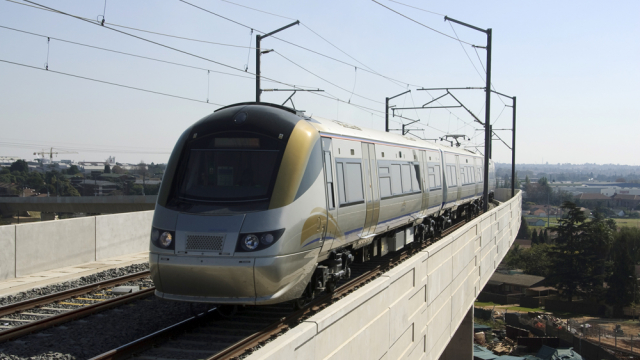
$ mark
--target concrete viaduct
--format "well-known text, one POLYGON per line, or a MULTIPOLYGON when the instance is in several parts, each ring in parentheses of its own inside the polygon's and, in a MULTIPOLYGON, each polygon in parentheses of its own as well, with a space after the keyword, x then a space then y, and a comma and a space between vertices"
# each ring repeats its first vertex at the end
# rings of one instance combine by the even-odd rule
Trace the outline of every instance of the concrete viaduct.
MULTIPOLYGON (((253 353, 248 360, 277 359, 386 359, 419 359, 432 360, 473 359, 473 303, 513 243, 519 228, 521 216, 521 194, 519 189, 511 199, 505 189, 497 189, 496 198, 503 203, 483 214, 376 279, 306 320, 253 353)), ((16 225, 0 226, 0 280, 32 274, 38 272, 147 250, 153 210, 140 212, 86 217, 81 218, 16 225)), ((143 207, 153 204, 150 197, 139 200, 138 206, 143 207)))

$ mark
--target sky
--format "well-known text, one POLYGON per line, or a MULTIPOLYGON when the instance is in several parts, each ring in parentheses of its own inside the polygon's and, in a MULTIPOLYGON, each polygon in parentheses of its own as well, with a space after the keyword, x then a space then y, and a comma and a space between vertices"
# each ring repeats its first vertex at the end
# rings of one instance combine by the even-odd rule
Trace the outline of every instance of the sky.
MULTIPOLYGON (((255 100, 255 31, 269 32, 297 20, 302 23, 263 40, 261 48, 275 50, 262 55, 262 89, 290 89, 294 86, 325 90, 319 93, 299 92, 292 97, 296 108, 313 115, 384 131, 384 99, 411 90, 390 102, 397 107, 419 107, 445 93, 441 91, 422 91, 418 88, 485 87, 486 49, 471 46, 486 46, 486 34, 444 21, 444 15, 492 31, 492 84, 495 91, 517 98, 516 163, 598 163, 639 164, 640 111, 637 105, 640 94, 640 1, 597 2, 593 1, 456 1, 380 0, 324 1, 186 0, 220 17, 178 0, 155 1, 129 0, 32 0, 38 4, 91 20, 105 18, 105 26, 35 8, 23 0, 0 1, 0 156, 16 156, 31 160, 36 152, 53 147, 58 159, 101 161, 113 155, 119 163, 166 162, 179 135, 190 125, 224 105, 255 100), (142 30, 197 40, 193 41, 138 31, 142 30), (380 3, 418 22, 399 16, 380 3), (110 52, 69 42, 122 52, 110 52)), ((412 120, 421 120, 409 126, 417 137, 432 139, 448 134, 467 135, 461 146, 482 151, 484 138, 481 125, 462 107, 397 111, 389 127, 396 129, 412 120)), ((500 138, 511 146, 512 99, 492 95, 490 121, 500 138)), ((451 90, 452 94, 484 123, 485 94, 483 90, 451 90)), ((493 160, 510 163, 511 151, 496 137, 493 143, 493 160)), ((262 101, 282 104, 291 92, 263 92, 262 101)), ((428 106, 455 106, 455 100, 446 96, 428 106)))

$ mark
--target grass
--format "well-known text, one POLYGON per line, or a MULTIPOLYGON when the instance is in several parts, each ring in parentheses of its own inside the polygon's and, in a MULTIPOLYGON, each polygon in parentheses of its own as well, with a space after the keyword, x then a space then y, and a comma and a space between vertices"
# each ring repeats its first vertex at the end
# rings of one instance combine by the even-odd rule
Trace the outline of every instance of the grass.
POLYGON ((474 302, 474 306, 479 307, 499 306, 499 305, 492 302, 474 302))

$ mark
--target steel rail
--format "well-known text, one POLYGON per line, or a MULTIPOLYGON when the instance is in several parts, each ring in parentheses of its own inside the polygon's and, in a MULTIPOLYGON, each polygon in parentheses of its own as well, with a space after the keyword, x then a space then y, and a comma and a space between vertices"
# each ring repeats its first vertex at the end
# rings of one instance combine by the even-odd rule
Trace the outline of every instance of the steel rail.
MULTIPOLYGON (((145 297, 152 295, 155 290, 155 286, 150 288, 120 296, 93 304, 87 305, 80 308, 67 311, 63 313, 54 315, 22 325, 17 326, 0 332, 0 342, 12 340, 31 333, 42 330, 105 310, 145 297)), ((89 287, 94 290, 112 286, 139 278, 144 277, 148 275, 148 271, 124 276, 114 279, 104 281, 79 288, 73 289, 50 295, 44 296, 8 306, 3 307, 3 309, 9 308, 14 310, 12 313, 16 312, 18 307, 21 310, 30 309, 43 304, 49 304, 58 300, 68 299, 69 297, 86 294, 89 287), (84 291, 80 292, 83 287, 84 291)))
POLYGON ((149 269, 145 271, 139 272, 87 285, 80 287, 59 292, 39 297, 0 307, 0 317, 20 311, 30 309, 42 305, 66 299, 116 285, 122 283, 139 279, 150 275, 149 269))

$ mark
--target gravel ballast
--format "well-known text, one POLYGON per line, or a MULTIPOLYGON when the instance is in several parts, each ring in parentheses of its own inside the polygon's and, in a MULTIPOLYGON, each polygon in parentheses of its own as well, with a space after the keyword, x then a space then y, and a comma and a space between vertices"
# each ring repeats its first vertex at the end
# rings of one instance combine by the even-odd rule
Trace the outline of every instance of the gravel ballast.
POLYGON ((67 290, 84 286, 134 273, 149 270, 149 265, 147 261, 146 263, 135 264, 123 267, 115 268, 110 269, 76 279, 59 283, 31 289, 27 291, 3 297, 0 297, 0 306, 6 306, 15 303, 67 290))

